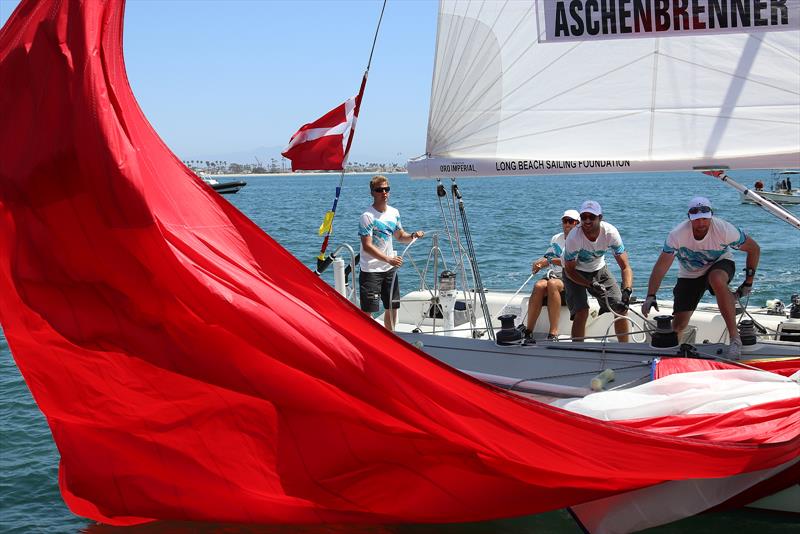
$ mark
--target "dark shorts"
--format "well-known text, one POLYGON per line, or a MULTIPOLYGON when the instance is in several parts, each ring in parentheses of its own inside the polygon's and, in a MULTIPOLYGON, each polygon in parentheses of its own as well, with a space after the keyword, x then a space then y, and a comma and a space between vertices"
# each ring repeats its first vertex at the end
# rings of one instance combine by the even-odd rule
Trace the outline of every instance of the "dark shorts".
POLYGON ((368 312, 376 312, 380 311, 380 303, 382 302, 385 309, 395 309, 399 308, 399 276, 396 276, 397 269, 390 269, 389 271, 383 272, 367 272, 361 271, 359 276, 360 294, 360 302, 361 310, 368 312))
POLYGON ((708 284, 708 279, 709 273, 713 270, 721 270, 728 275, 728 284, 732 279, 735 272, 735 264, 732 260, 724 259, 714 263, 704 275, 697 278, 679 278, 676 285, 673 290, 674 302, 673 312, 694 311, 705 292, 707 290, 713 295, 713 290, 708 284))
MULTIPOLYGON (((612 306, 619 305, 621 310, 621 291, 619 286, 614 278, 608 270, 607 266, 603 266, 600 270, 588 272, 578 270, 577 273, 589 282, 596 281, 600 283, 605 289, 608 296, 608 301, 612 306)), ((587 293, 592 293, 593 296, 598 297, 588 288, 575 283, 565 275, 564 280, 566 299, 567 305, 570 311, 570 317, 573 321, 576 313, 581 310, 589 308, 587 293)), ((600 314, 610 311, 604 299, 598 299, 600 307, 600 314)))

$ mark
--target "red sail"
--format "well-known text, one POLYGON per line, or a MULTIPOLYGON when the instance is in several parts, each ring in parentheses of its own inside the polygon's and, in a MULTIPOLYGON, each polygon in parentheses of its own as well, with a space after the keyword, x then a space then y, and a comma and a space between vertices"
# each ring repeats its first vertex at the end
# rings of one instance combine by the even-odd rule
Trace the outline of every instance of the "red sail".
POLYGON ((676 438, 593 420, 513 396, 458 373, 398 340, 360 312, 184 167, 159 138, 138 107, 126 78, 122 53, 123 0, 48 1, 23 0, 0 34, 0 320, 15 360, 49 424, 61 455, 60 480, 64 500, 76 514, 117 525, 159 519, 286 523, 467 521, 539 512, 669 480, 722 476, 779 465, 797 457, 800 446, 797 427, 780 443, 732 443, 676 438))

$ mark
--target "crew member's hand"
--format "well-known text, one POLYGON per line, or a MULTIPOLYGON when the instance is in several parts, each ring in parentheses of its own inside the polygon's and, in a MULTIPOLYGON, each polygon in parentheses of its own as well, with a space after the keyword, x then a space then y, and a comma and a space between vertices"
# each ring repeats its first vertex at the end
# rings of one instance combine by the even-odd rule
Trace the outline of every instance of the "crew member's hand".
POLYGON ((606 295, 606 291, 604 286, 595 280, 591 284, 589 288, 591 294, 600 301, 605 300, 606 295))
POLYGON ((621 300, 623 304, 627 307, 630 303, 630 298, 632 293, 632 289, 628 287, 626 287, 622 289, 621 294, 621 300))
POLYGON ((734 294, 738 300, 745 297, 749 296, 752 290, 752 283, 744 282, 737 289, 734 294))
POLYGON ((535 260, 532 264, 531 270, 532 274, 535 274, 539 272, 543 267, 547 265, 547 262, 542 260, 543 259, 537 259, 539 260, 535 260))
POLYGON ((419 239, 424 237, 425 233, 425 232, 420 230, 411 233, 411 237, 414 238, 419 239))
POLYGON ((655 294, 651 294, 646 297, 641 309, 644 316, 647 317, 651 308, 655 308, 656 311, 660 311, 657 302, 655 294))
POLYGON ((398 267, 402 266, 403 262, 403 258, 400 256, 394 256, 389 258, 388 263, 394 267, 398 267))

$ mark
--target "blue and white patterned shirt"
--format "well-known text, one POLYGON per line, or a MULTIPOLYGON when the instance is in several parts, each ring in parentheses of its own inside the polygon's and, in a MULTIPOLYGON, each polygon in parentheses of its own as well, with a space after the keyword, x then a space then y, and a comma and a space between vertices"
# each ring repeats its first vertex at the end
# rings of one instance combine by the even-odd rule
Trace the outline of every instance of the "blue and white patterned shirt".
POLYGON ((577 227, 570 232, 566 239, 565 245, 564 260, 569 261, 575 260, 577 269, 586 272, 592 272, 598 270, 606 265, 604 257, 607 250, 611 250, 615 256, 622 254, 625 250, 621 237, 615 226, 601 220, 599 235, 595 241, 590 241, 585 235, 581 226, 577 227))
POLYGON ((550 261, 550 268, 554 274, 559 275, 563 269, 561 265, 553 264, 552 260, 557 258, 563 260, 562 256, 563 256, 565 244, 565 237, 563 232, 553 235, 550 241, 550 245, 544 254, 544 257, 550 261))
POLYGON ((691 221, 687 220, 675 227, 669 234, 663 246, 663 252, 673 254, 677 257, 679 264, 679 278, 697 278, 704 275, 714 263, 723 259, 732 259, 731 248, 737 248, 744 243, 746 236, 743 230, 724 220, 717 217, 712 217, 708 232, 704 238, 698 241, 694 238, 691 221))
MULTIPOLYGON (((394 255, 393 242, 393 235, 395 231, 402 228, 399 211, 391 206, 387 206, 386 210, 381 212, 370 206, 361 216, 359 224, 359 236, 371 236, 371 243, 385 255, 390 256, 394 255)), ((360 253, 360 269, 365 272, 385 272, 393 268, 390 264, 374 257, 365 251, 362 246, 360 253)))

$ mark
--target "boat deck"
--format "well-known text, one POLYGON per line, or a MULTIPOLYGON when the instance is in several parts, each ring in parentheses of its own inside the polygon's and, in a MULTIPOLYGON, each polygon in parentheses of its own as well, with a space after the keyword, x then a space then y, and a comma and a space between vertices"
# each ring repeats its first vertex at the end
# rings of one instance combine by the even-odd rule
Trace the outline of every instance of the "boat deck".
MULTIPOLYGON (((478 378, 502 387, 532 393, 559 397, 584 396, 592 391, 590 387, 593 378, 606 369, 614 369, 615 379, 606 385, 606 389, 634 386, 652 380, 653 363, 659 358, 677 357, 676 349, 655 349, 644 343, 555 342, 538 339, 535 344, 501 346, 492 341, 424 334, 398 333, 400 337, 438 360, 478 378)), ((766 342, 743 348, 742 363, 748 360, 798 356, 796 344, 781 342, 766 342)), ((728 346, 724 344, 711 343, 696 345, 699 356, 706 359, 724 358, 728 346)))

